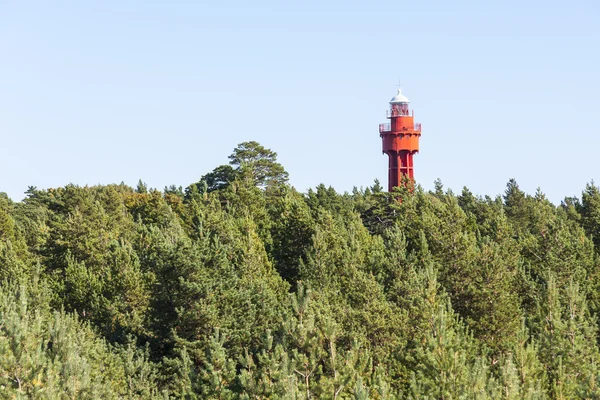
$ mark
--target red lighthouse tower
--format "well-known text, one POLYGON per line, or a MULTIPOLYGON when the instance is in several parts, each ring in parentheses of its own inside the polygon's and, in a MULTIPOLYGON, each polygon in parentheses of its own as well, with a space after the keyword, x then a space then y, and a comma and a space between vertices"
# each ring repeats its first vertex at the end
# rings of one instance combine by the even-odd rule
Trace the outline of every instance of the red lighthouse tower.
POLYGON ((400 186, 403 175, 407 175, 411 180, 414 180, 414 176, 413 155, 419 151, 419 139, 421 135, 421 124, 414 124, 414 113, 409 110, 409 99, 401 93, 401 89, 398 89, 397 95, 392 98, 390 102, 390 109, 387 113, 387 118, 390 119, 390 123, 384 123, 379 125, 379 129, 383 147, 383 153, 387 154, 389 158, 388 185, 388 190, 391 192, 393 187, 400 186))

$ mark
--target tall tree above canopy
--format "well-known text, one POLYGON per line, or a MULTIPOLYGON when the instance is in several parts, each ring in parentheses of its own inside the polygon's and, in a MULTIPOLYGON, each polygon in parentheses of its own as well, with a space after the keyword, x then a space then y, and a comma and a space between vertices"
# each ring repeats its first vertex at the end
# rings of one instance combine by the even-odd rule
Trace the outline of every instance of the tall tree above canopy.
POLYGON ((273 184, 278 185, 288 182, 288 174, 280 163, 277 162, 277 153, 264 147, 255 141, 240 143, 229 157, 230 163, 238 172, 243 168, 250 174, 256 186, 265 187, 273 184))
POLYGON ((503 197, 504 201, 504 209, 512 225, 519 231, 526 231, 528 228, 531 215, 531 211, 528 207, 528 196, 520 189, 518 184, 514 178, 509 180, 503 197))
POLYGON ((580 204, 578 204, 579 211, 581 215, 581 224, 589 236, 590 234, 597 250, 600 250, 600 188, 596 186, 593 181, 586 185, 586 187, 582 194, 582 200, 580 204))
POLYGON ((265 188, 269 186, 279 186, 288 182, 288 174, 280 163, 277 162, 277 153, 264 147, 255 141, 241 143, 234 149, 232 154, 228 157, 230 161, 228 165, 221 165, 217 167, 212 171, 202 176, 200 181, 189 186, 186 190, 186 198, 193 197, 194 192, 202 193, 225 189, 233 182, 237 180, 261 188, 265 188))

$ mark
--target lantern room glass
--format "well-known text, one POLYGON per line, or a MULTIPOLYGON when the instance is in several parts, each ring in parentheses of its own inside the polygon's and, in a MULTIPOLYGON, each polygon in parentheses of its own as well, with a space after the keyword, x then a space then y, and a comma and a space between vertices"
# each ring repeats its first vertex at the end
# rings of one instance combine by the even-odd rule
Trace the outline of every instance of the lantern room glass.
POLYGON ((392 104, 391 107, 391 115, 392 117, 403 116, 408 116, 409 114, 409 104, 407 103, 400 103, 396 104, 392 104))

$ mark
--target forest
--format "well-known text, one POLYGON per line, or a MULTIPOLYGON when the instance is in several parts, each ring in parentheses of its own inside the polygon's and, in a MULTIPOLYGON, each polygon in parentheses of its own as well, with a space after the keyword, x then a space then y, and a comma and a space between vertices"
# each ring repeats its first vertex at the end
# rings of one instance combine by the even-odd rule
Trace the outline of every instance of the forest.
POLYGON ((389 194, 379 183, 344 194, 322 184, 302 194, 293 187, 275 152, 255 142, 243 142, 234 149, 227 165, 218 166, 187 187, 152 189, 140 180, 136 188, 121 184, 40 189, 31 186, 19 203, 0 192, 0 399, 589 399, 600 399, 599 313, 600 309, 600 189, 591 181, 578 197, 567 197, 557 206, 540 191, 525 194, 511 178, 502 196, 479 196, 464 188, 460 194, 445 189, 439 179, 431 192, 409 181, 389 194))

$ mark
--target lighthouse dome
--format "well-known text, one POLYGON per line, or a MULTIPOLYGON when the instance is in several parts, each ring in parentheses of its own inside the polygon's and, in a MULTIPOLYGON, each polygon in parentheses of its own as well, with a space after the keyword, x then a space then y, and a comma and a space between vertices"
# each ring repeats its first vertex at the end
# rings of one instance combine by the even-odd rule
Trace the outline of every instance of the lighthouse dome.
POLYGON ((390 101, 390 104, 396 104, 405 103, 409 103, 409 99, 405 96, 402 93, 400 88, 398 88, 397 93, 390 101))

